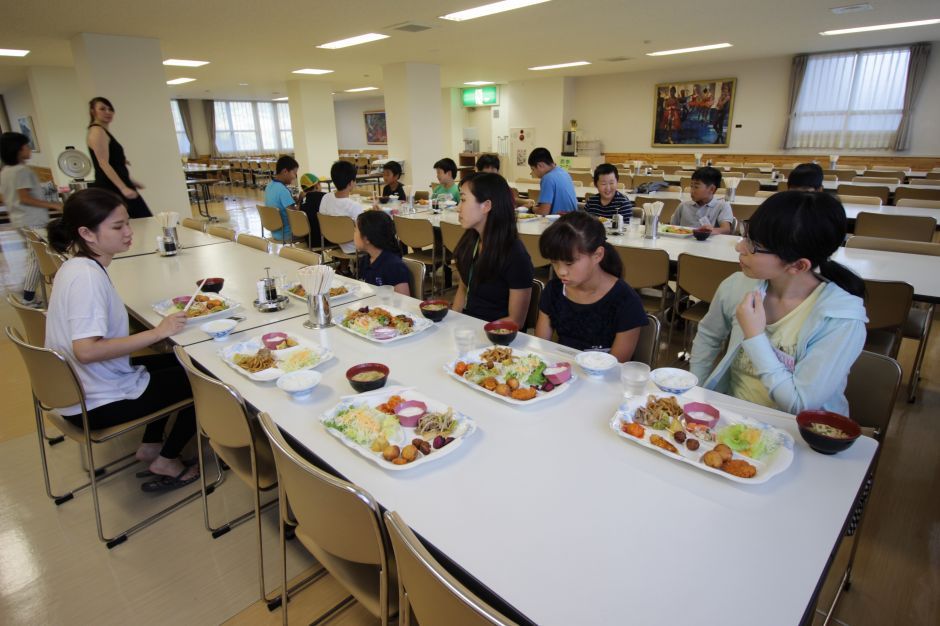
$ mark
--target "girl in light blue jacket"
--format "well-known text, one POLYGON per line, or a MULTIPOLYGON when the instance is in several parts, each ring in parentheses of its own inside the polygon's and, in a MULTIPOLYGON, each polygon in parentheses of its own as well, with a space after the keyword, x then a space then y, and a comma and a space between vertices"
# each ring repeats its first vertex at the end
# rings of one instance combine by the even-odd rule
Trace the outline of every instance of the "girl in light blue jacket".
POLYGON ((736 245, 742 270, 723 281, 698 329, 692 348, 691 369, 705 387, 794 414, 811 409, 822 409, 848 415, 848 404, 844 394, 850 368, 862 350, 866 337, 863 281, 847 268, 829 259, 845 239, 846 213, 838 200, 829 194, 788 191, 770 196, 751 217, 744 239, 736 245), (713 366, 726 339, 729 347, 717 365, 713 366))

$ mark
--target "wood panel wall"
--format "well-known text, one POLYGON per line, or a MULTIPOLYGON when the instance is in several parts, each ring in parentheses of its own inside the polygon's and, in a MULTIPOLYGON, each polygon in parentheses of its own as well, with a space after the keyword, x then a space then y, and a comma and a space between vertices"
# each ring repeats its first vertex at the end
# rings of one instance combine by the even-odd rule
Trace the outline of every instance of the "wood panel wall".
MULTIPOLYGON (((709 153, 703 150, 703 162, 710 159, 714 162, 739 162, 745 165, 749 163, 769 163, 789 167, 796 163, 811 162, 815 160, 825 168, 829 166, 829 154, 790 154, 709 153)), ((872 155, 840 155, 838 166, 868 168, 874 165, 889 165, 907 168, 908 167, 915 171, 929 171, 936 167, 940 167, 940 156, 932 157, 920 157, 888 155, 884 156, 872 155)), ((606 161, 612 163, 629 163, 635 160, 641 160, 652 163, 663 161, 694 162, 694 152, 671 153, 661 152, 609 152, 604 154, 606 161)))

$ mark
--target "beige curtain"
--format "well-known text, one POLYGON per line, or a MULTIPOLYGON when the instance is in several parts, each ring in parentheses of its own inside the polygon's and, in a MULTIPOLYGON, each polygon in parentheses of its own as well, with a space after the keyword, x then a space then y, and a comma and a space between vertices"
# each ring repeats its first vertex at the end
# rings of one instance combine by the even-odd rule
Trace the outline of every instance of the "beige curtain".
POLYGON ((204 114, 205 116, 210 145, 210 156, 214 158, 219 156, 219 152, 216 143, 216 131, 214 100, 203 100, 204 114))
POLYGON ((791 66, 791 73, 789 86, 788 107, 788 116, 786 122, 784 137, 784 149, 796 147, 795 140, 791 132, 796 112, 796 107, 806 70, 809 54, 802 54, 794 57, 791 66))
POLYGON ((917 43, 911 47, 902 115, 895 142, 894 150, 900 151, 909 149, 911 124, 915 103, 922 88, 931 49, 931 43, 917 43))
POLYGON ((190 100, 178 100, 177 102, 185 133, 190 146, 188 156, 191 158, 198 156, 193 140, 193 136, 191 113, 189 106, 190 100))

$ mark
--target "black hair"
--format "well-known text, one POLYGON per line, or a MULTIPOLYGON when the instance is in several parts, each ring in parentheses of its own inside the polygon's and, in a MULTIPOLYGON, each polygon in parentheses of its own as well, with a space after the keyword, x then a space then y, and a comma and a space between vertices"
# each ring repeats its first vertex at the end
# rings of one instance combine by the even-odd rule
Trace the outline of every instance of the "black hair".
POLYGON ((387 161, 383 166, 383 170, 386 170, 396 177, 400 177, 402 174, 402 169, 400 164, 396 161, 387 161))
POLYGON ((601 176, 610 174, 614 174, 615 179, 619 181, 619 173, 617 168, 615 165, 608 163, 604 163, 597 166, 594 171, 593 176, 593 181, 596 185, 601 176))
POLYGON ((275 173, 278 174, 286 170, 295 170, 299 168, 299 163, 292 157, 288 155, 285 155, 278 158, 275 168, 275 173))
MULTIPOLYGON (((491 201, 491 206, 483 231, 485 245, 476 265, 475 275, 478 281, 482 281, 500 271, 512 248, 518 239, 513 198, 509 185, 501 175, 493 173, 476 173, 460 183, 479 202, 491 201)), ((471 228, 465 231, 455 249, 454 253, 457 263, 458 271, 465 285, 470 286, 470 270, 474 263, 474 254, 480 239, 479 233, 471 228)))
POLYGON ((696 168, 691 177, 691 181, 699 181, 703 183, 707 186, 712 185, 717 188, 720 186, 722 179, 722 174, 718 169, 708 166, 696 168))
POLYGON ((820 275, 853 295, 863 297, 865 292, 864 282, 858 275, 835 261, 830 260, 830 256, 843 244, 847 230, 847 220, 844 208, 838 199, 827 193, 795 191, 784 191, 770 196, 760 205, 748 222, 747 235, 750 240, 789 263, 805 258, 809 260, 813 269, 818 267, 820 275))
POLYGON ((64 203, 62 217, 54 220, 47 225, 47 236, 50 246, 59 253, 67 254, 74 250, 75 256, 95 257, 94 253, 79 233, 80 228, 85 227, 93 231, 97 230, 101 223, 119 206, 127 206, 123 197, 109 190, 98 188, 90 188, 75 192, 64 203))
POLYGON ((623 272, 622 260, 611 244, 606 241, 605 228, 599 220, 588 213, 577 211, 565 214, 547 228, 542 234, 539 240, 539 249, 542 256, 551 261, 573 262, 578 254, 585 255, 593 254, 599 247, 603 248, 604 255, 600 262, 601 270, 620 279, 623 272))
POLYGON ((539 146, 531 151, 528 157, 528 164, 530 167, 534 167, 539 163, 544 163, 548 165, 554 165, 554 160, 549 150, 539 146))
POLYGON ((16 132, 4 132, 0 137, 0 160, 4 165, 11 166, 19 165, 19 152, 24 146, 29 144, 29 139, 26 135, 16 132))
POLYGON ((457 174, 457 166, 453 159, 445 157, 437 161, 434 165, 434 169, 440 169, 446 172, 451 173, 452 177, 456 178, 457 174))
POLYGON ((823 186, 824 176, 822 167, 814 163, 803 163, 796 167, 789 173, 787 183, 788 189, 794 190, 815 191, 821 190, 823 186))
POLYGON ((476 170, 481 172, 487 168, 494 168, 498 171, 500 167, 500 160, 498 156, 493 154, 483 154, 478 159, 476 163, 476 170))
POLYGON ((357 174, 357 170, 356 165, 347 161, 337 161, 331 166, 330 173, 331 179, 337 190, 341 191, 347 188, 351 182, 355 181, 357 174))
POLYGON ((89 102, 89 106, 90 124, 94 124, 95 120, 93 110, 96 104, 101 103, 109 107, 114 113, 115 109, 111 102, 107 98, 101 97, 93 97, 89 102))
POLYGON ((367 239, 369 243, 380 249, 400 255, 401 249, 397 237, 393 219, 383 211, 364 211, 356 218, 356 226, 363 238, 367 239))

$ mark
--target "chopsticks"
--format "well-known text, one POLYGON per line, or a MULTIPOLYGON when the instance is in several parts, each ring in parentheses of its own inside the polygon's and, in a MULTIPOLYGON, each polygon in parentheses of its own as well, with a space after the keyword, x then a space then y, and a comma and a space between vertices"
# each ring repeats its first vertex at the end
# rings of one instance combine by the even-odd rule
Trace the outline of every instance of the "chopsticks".
POLYGON ((196 291, 192 295, 191 297, 182 311, 184 313, 188 311, 195 300, 195 297, 201 292, 203 285, 207 279, 205 278, 198 282, 196 291))

